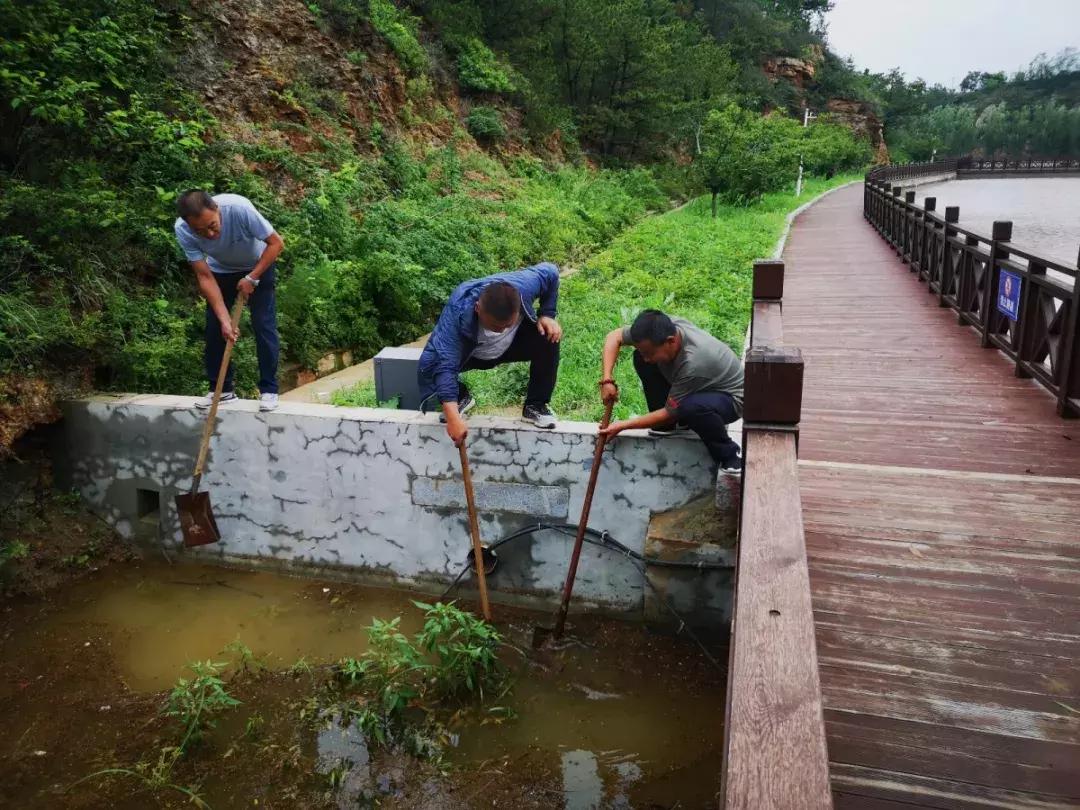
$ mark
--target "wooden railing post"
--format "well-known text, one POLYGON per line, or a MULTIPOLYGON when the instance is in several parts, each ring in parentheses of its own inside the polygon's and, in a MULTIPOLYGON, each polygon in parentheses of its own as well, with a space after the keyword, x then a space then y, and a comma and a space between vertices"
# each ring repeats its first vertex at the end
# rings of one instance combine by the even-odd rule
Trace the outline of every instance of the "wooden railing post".
MULTIPOLYGON (((1062 336, 1064 343, 1061 356, 1062 374, 1057 405, 1058 415, 1065 417, 1080 417, 1080 273, 1073 279, 1073 289, 1068 316, 1062 336)), ((1076 266, 1080 271, 1080 255, 1076 266)))
MULTIPOLYGON (((959 269, 953 265, 950 250, 949 240, 957 235, 956 229, 949 226, 959 222, 959 206, 947 206, 945 210, 943 238, 941 277, 939 296, 939 307, 946 307, 950 305, 946 299, 949 289, 953 288, 955 276, 959 269)), ((955 285, 956 295, 959 299, 959 281, 955 285)))
POLYGON ((801 413, 803 365, 799 349, 784 346, 782 321, 783 263, 763 261, 754 263, 754 303, 750 350, 746 354, 744 382, 744 476, 731 637, 721 801, 724 810, 829 810, 832 805, 815 633, 799 492, 796 436, 801 413))
POLYGON ((938 243, 939 227, 932 215, 936 209, 936 197, 926 197, 924 200, 922 221, 923 229, 920 259, 920 271, 927 281, 927 293, 933 293, 935 277, 940 284, 940 277, 935 275, 939 268, 935 266, 935 254, 938 243))
POLYGON ((990 257, 987 264, 988 277, 984 281, 981 320, 982 332, 981 343, 982 347, 987 348, 992 346, 990 339, 991 332, 995 319, 999 275, 998 262, 1009 257, 1008 247, 1012 237, 1012 221, 995 221, 992 226, 990 257))
POLYGON ((1033 281, 1033 277, 1046 277, 1046 267, 1034 261, 1029 261, 1022 286, 1014 343, 1016 355, 1014 373, 1017 378, 1028 378, 1032 376, 1024 365, 1034 356, 1038 324, 1040 315, 1039 310, 1040 298, 1038 290, 1033 281))
POLYGON ((904 241, 902 255, 908 264, 910 272, 918 272, 915 252, 917 245, 917 230, 919 223, 919 212, 915 205, 915 191, 911 190, 904 193, 905 206, 904 215, 904 241))
POLYGON ((892 214, 890 232, 890 241, 896 251, 901 252, 898 247, 900 240, 899 234, 901 222, 902 210, 900 199, 902 188, 900 185, 894 185, 891 192, 890 202, 892 214))

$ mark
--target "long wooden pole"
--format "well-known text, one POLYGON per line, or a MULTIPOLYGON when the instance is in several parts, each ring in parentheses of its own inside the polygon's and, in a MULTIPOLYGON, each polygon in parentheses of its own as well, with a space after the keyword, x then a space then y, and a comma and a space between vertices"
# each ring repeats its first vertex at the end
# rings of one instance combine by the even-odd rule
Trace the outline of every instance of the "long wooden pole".
MULTIPOLYGON (((227 343, 223 355, 210 408, 207 417, 200 444, 190 492, 194 494, 198 491, 207 455, 209 443, 215 426, 216 416, 235 341, 230 339, 227 343)), ((246 302, 247 297, 243 292, 239 292, 230 315, 230 319, 234 335, 238 327, 243 308, 246 302)))
POLYGON ((474 496, 472 479, 464 439, 459 446, 460 461, 462 470, 474 556, 474 563, 478 578, 480 597, 483 616, 485 620, 490 622, 492 618, 491 613, 486 582, 486 575, 474 496))
MULTIPOLYGON (((574 585, 581 551, 587 527, 593 497, 606 441, 606 437, 598 433, 595 443, 593 461, 575 541, 567 576, 564 586, 562 599, 553 633, 556 639, 562 636, 574 585)), ((604 430, 609 425, 614 402, 608 402, 599 429, 604 430)))

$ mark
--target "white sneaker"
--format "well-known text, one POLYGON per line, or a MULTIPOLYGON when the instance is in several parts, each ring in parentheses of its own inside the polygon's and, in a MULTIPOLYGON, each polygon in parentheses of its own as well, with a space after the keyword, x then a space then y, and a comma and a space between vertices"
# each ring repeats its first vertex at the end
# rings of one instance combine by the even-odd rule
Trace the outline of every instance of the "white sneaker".
POLYGON ((264 412, 268 411, 272 411, 278 408, 278 394, 274 393, 262 393, 260 396, 259 410, 264 412))
MULTIPOLYGON (((214 395, 212 391, 194 401, 194 407, 201 409, 209 409, 213 402, 214 395)), ((220 399, 219 405, 222 405, 239 400, 235 392, 223 392, 220 399)))

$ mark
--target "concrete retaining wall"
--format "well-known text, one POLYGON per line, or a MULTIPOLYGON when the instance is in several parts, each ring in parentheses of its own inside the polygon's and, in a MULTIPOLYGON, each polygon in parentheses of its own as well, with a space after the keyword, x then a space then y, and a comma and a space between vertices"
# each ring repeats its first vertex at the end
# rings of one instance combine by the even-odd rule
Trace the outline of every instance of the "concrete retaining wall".
MULTIPOLYGON (((361 579, 389 580, 439 591, 458 574, 470 545, 457 453, 434 415, 289 402, 270 414, 258 413, 253 402, 222 408, 202 487, 210 492, 223 541, 188 553, 247 564, 308 567, 361 579)), ((59 483, 77 489, 123 535, 179 546, 181 539, 172 497, 189 487, 203 417, 186 397, 135 395, 98 397, 66 404, 62 445, 56 454, 59 483)), ((564 422, 556 431, 542 431, 506 418, 472 418, 469 446, 484 541, 490 543, 536 521, 577 523, 592 456, 595 425, 564 422)), ((606 452, 589 524, 643 554, 651 515, 683 505, 714 487, 710 458, 696 436, 653 439, 633 432, 622 435, 606 452)), ((496 599, 551 604, 562 584, 573 538, 545 530, 499 548, 500 564, 490 584, 496 599)), ((576 593, 592 603, 620 612, 641 613, 644 605, 642 576, 630 560, 606 550, 585 546, 576 593)), ((730 575, 711 573, 706 608, 726 616, 730 575)), ((680 591, 702 602, 700 572, 686 572, 680 591)), ((682 599, 680 609, 695 609, 682 599)))

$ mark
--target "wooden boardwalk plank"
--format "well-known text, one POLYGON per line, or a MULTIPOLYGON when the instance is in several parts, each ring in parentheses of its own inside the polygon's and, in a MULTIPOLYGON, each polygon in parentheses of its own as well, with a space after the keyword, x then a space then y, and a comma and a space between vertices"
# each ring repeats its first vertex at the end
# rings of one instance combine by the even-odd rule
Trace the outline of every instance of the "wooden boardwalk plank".
POLYGON ((1080 807, 1080 420, 1060 420, 1048 393, 1030 380, 1017 379, 1004 355, 981 347, 971 328, 957 325, 955 313, 940 306, 861 215, 862 188, 855 186, 823 199, 797 219, 785 250, 785 342, 801 348, 806 363, 799 474, 835 807, 871 810, 1080 807))

